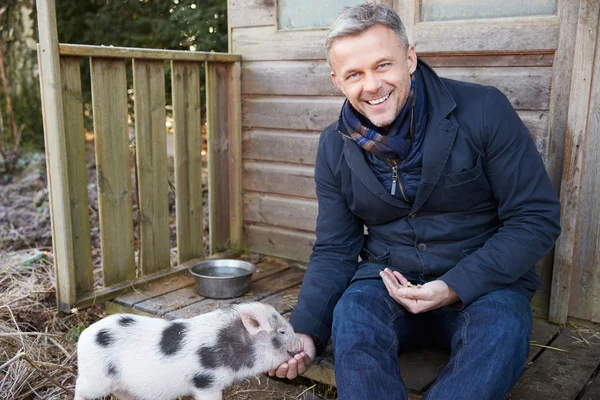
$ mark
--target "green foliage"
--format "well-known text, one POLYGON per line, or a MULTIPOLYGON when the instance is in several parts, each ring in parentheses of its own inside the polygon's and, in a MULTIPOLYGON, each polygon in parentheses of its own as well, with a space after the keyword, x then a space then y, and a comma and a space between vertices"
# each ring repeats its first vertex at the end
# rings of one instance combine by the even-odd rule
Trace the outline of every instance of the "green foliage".
POLYGON ((215 51, 222 52, 227 50, 227 31, 226 0, 91 0, 83 2, 79 0, 56 0, 59 41, 63 43, 122 46, 182 50, 215 51))
MULTIPOLYGON (((9 93, 12 100, 12 107, 18 131, 22 129, 21 142, 21 147, 27 147, 41 148, 43 144, 43 129, 41 109, 39 82, 37 78, 37 56, 35 48, 35 42, 37 37, 36 14, 33 0, 5 0, 0 7, 0 44, 4 58, 4 67, 6 72, 9 93)), ((10 148, 13 145, 12 134, 6 100, 6 94, 2 85, 0 83, 0 111, 2 115, 5 138, 10 148)))

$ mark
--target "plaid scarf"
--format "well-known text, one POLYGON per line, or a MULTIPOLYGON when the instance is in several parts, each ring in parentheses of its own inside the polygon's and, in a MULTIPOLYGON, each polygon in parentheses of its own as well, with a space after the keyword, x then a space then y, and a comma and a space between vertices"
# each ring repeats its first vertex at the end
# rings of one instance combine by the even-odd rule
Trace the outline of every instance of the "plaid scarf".
POLYGON ((350 135, 360 147, 374 154, 397 162, 406 158, 411 150, 412 142, 413 106, 414 108, 416 97, 415 78, 412 74, 411 79, 410 91, 406 101, 398 116, 386 132, 382 128, 376 127, 362 115, 355 110, 348 100, 345 101, 342 112, 342 120, 350 135))

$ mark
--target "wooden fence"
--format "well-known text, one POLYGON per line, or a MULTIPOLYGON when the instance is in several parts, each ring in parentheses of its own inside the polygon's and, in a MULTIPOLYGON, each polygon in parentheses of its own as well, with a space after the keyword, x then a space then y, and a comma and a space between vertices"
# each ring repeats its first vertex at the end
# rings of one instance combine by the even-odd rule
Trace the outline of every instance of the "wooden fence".
POLYGON ((58 44, 54 0, 37 0, 40 43, 38 49, 51 213, 57 297, 60 311, 67 311, 76 306, 85 306, 114 297, 129 286, 142 284, 185 269, 184 261, 204 256, 203 224, 201 107, 200 82, 202 63, 206 71, 207 146, 210 244, 211 249, 241 246, 241 178, 240 55, 230 54, 58 44), (92 262, 80 62, 82 57, 89 57, 92 98, 103 279, 103 287, 95 290, 92 279, 92 262), (168 172, 165 119, 165 60, 170 62, 174 136, 174 188, 176 204, 177 266, 171 267, 169 237, 168 172), (139 208, 138 271, 135 258, 126 69, 128 60, 132 61, 135 127, 137 202, 139 208))

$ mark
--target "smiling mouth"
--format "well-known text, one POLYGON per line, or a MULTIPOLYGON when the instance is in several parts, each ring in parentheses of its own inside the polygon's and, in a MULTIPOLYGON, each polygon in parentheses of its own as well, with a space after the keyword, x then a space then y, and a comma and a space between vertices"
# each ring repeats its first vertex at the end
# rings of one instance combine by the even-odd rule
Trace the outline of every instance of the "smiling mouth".
POLYGON ((378 99, 372 100, 368 100, 367 103, 371 105, 376 105, 380 104, 384 102, 390 97, 391 93, 386 94, 388 95, 382 97, 378 99))

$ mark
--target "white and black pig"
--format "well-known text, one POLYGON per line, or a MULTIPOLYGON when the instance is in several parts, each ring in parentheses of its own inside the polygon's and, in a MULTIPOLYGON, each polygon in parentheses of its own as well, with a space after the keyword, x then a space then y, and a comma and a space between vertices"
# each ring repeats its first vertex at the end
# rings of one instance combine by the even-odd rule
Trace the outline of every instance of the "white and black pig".
POLYGON ((121 399, 158 400, 170 400, 180 396, 193 395, 195 399, 222 400, 222 390, 235 381, 273 369, 303 350, 303 346, 290 324, 271 306, 254 302, 240 304, 218 310, 189 319, 167 321, 163 319, 124 314, 111 315, 95 323, 83 331, 78 342, 78 378, 76 383, 75 400, 92 399, 112 394, 121 399))

